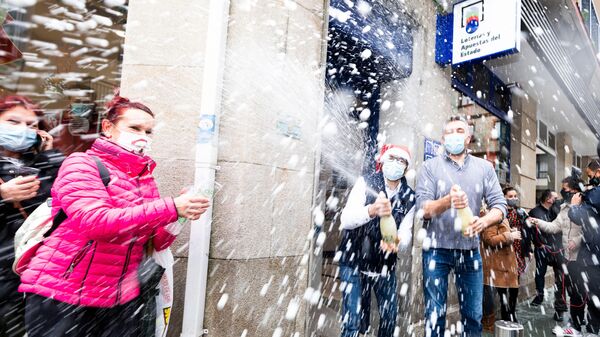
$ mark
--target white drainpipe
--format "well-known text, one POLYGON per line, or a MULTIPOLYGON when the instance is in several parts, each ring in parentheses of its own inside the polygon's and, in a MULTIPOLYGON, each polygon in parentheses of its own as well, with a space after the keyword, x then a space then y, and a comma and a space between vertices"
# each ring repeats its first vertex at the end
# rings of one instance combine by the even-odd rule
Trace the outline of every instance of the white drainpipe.
MULTIPOLYGON (((203 71, 203 80, 200 111, 201 115, 196 142, 195 167, 195 189, 207 195, 214 196, 215 174, 217 167, 219 119, 218 115, 221 109, 223 80, 229 10, 229 0, 210 0, 208 15, 208 27, 206 37, 205 59, 203 71)), ((205 309, 206 291, 212 217, 212 207, 198 220, 191 224, 186 283, 182 337, 196 337, 208 334, 203 325, 205 309)))

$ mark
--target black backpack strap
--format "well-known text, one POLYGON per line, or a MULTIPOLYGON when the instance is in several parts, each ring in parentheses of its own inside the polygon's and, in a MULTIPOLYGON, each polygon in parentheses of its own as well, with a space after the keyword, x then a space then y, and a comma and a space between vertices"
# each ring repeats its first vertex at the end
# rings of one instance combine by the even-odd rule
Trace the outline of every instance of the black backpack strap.
MULTIPOLYGON (((108 186, 110 179, 110 174, 108 170, 98 157, 94 156, 91 156, 94 160, 98 169, 100 176, 104 186, 108 186)), ((50 236, 58 227, 62 222, 67 219, 67 216, 63 209, 61 208, 54 218, 52 226, 43 236, 46 238, 50 236)))
POLYGON ((102 181, 105 187, 109 185, 110 179, 110 174, 107 168, 106 167, 99 158, 95 156, 91 156, 94 160, 95 161, 102 181))

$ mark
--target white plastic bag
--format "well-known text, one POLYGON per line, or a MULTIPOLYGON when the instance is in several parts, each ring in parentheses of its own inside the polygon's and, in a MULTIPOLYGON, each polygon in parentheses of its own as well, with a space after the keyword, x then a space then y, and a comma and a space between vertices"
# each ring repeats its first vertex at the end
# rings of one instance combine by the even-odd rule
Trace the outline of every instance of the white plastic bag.
POLYGON ((167 334, 173 302, 173 272, 174 258, 170 248, 162 250, 153 252, 152 257, 156 262, 156 263, 166 269, 159 284, 159 288, 160 292, 158 296, 156 296, 156 337, 165 337, 167 334))

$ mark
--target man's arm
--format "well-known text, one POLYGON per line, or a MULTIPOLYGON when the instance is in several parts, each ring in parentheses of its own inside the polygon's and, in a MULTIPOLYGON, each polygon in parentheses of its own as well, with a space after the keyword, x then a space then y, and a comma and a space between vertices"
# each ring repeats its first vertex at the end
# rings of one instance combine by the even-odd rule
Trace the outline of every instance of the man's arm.
POLYGON ((492 166, 489 165, 486 170, 486 174, 484 184, 484 198, 490 209, 486 215, 480 218, 475 218, 473 223, 469 228, 470 233, 474 235, 479 233, 489 226, 499 223, 506 217, 507 211, 507 203, 502 192, 502 190, 495 172, 492 166))
POLYGON ((440 199, 434 200, 429 200, 423 203, 423 209, 424 213, 423 214, 424 219, 430 219, 445 212, 447 210, 451 208, 451 199, 450 194, 448 194, 440 199))
POLYGON ((435 191, 437 187, 437 181, 433 176, 427 165, 423 165, 416 186, 416 195, 418 208, 423 209, 423 218, 428 220, 438 215, 443 213, 451 207, 451 200, 449 194, 439 199, 435 200, 435 191))
POLYGON ((347 201, 340 218, 341 224, 341 228, 351 230, 359 227, 369 222, 372 218, 369 211, 369 206, 365 205, 366 201, 366 183, 363 177, 357 178, 357 180, 350 193, 347 201))

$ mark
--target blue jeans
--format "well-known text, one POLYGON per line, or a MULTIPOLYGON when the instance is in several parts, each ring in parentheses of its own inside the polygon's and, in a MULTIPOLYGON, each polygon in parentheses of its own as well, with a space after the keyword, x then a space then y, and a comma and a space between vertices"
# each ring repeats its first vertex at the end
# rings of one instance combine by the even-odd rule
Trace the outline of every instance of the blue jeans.
POLYGON ((371 278, 362 274, 356 269, 346 266, 340 266, 340 277, 342 282, 345 282, 346 286, 342 300, 342 330, 341 337, 357 337, 359 333, 363 334, 369 329, 370 321, 371 289, 375 292, 380 319, 377 337, 392 337, 395 327, 398 307, 397 288, 397 279, 394 271, 389 272, 386 277, 381 277, 371 278))
POLYGON ((454 270, 463 330, 462 336, 468 337, 481 336, 482 332, 482 323, 483 275, 481 256, 478 249, 470 250, 438 249, 431 249, 423 252, 423 286, 425 302, 425 318, 426 336, 431 337, 444 336, 447 306, 448 276, 451 270, 454 270))

